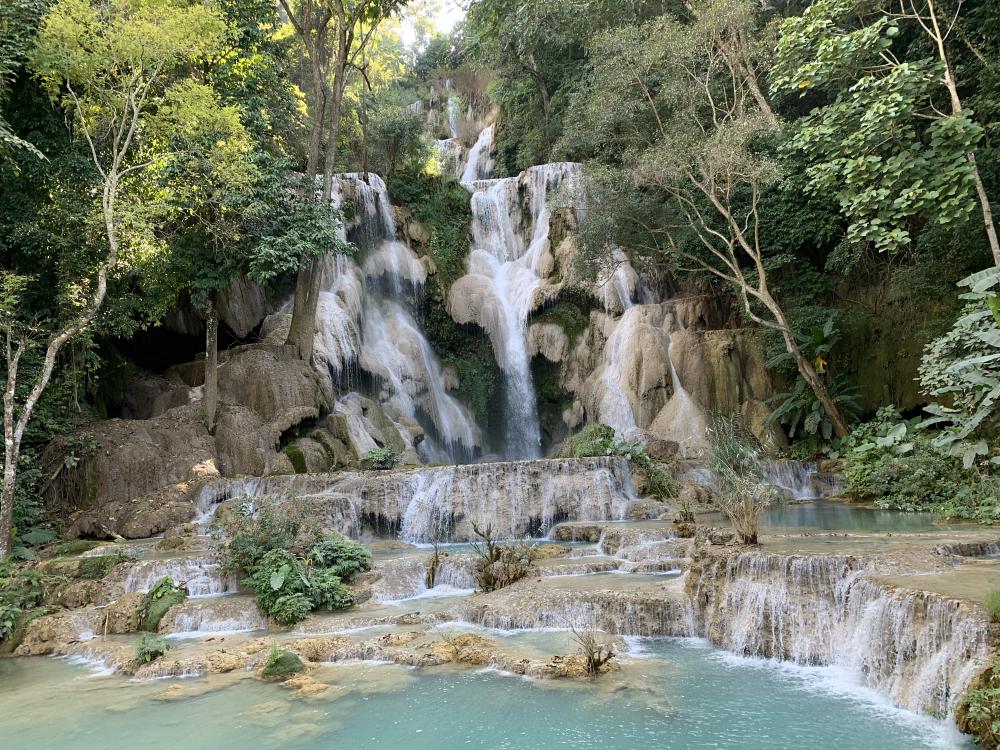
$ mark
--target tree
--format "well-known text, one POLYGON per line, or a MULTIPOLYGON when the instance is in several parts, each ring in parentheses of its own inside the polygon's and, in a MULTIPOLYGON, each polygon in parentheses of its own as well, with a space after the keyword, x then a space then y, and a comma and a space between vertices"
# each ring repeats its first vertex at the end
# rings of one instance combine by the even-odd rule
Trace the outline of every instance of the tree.
MULTIPOLYGON (((323 164, 321 200, 325 205, 331 201, 344 93, 350 73, 371 41, 381 23, 402 6, 404 0, 279 0, 305 50, 310 64, 311 82, 310 122, 311 132, 306 174, 314 181, 320 173, 320 160, 323 164), (323 153, 323 130, 326 129, 326 147, 323 153)), ((315 261, 302 263, 297 276, 288 343, 294 345, 303 359, 310 359, 312 354, 316 309, 318 305, 322 272, 315 261)))
MULTIPOLYGON (((15 69, 20 66, 33 43, 39 17, 43 15, 47 4, 46 0, 9 0, 0 9, 0 100, 4 96, 6 88, 15 69)), ((2 115, 0 115, 0 156, 13 149, 24 149, 41 158, 41 153, 34 145, 16 135, 2 115)))
POLYGON ((690 22, 661 17, 640 26, 630 26, 598 34, 589 42, 590 76, 587 87, 573 99, 561 148, 589 153, 593 204, 589 222, 600 230, 589 239, 598 252, 606 252, 610 243, 648 249, 684 270, 703 272, 728 284, 738 295, 748 319, 778 332, 800 375, 819 399, 838 437, 848 434, 846 422, 813 363, 803 354, 784 308, 769 286, 768 272, 771 259, 761 236, 761 201, 766 190, 780 179, 780 165, 761 148, 776 135, 777 120, 758 83, 770 62, 768 34, 752 5, 744 0, 703 0, 691 6, 690 22))
POLYGON ((3 325, 7 370, 4 391, 4 483, 0 500, 0 560, 10 554, 15 484, 21 441, 36 404, 50 381, 60 350, 87 329, 98 315, 107 293, 109 275, 116 269, 123 247, 118 194, 151 163, 133 159, 144 137, 143 123, 170 87, 174 74, 215 50, 223 30, 220 19, 209 9, 175 0, 59 0, 47 14, 29 62, 51 96, 66 110, 75 132, 86 141, 95 168, 100 176, 100 216, 108 250, 90 275, 64 291, 64 315, 50 331, 39 321, 19 319, 19 304, 28 279, 5 273, 3 325), (43 362, 26 391, 18 382, 19 366, 27 350, 40 344, 45 341, 43 362))
POLYGON ((951 13, 942 13, 933 0, 901 0, 897 3, 848 0, 817 0, 802 15, 784 20, 777 49, 773 90, 804 95, 819 91, 834 99, 801 120, 792 143, 810 159, 809 176, 813 189, 834 192, 851 222, 848 239, 872 241, 879 250, 896 250, 910 244, 909 222, 919 218, 949 226, 967 218, 974 209, 973 189, 978 199, 987 238, 996 265, 1000 266, 1000 249, 989 200, 974 154, 983 131, 963 106, 947 46, 958 21, 961 4, 951 13), (947 113, 941 109, 941 94, 947 96, 947 113), (931 43, 930 55, 921 43, 931 43))

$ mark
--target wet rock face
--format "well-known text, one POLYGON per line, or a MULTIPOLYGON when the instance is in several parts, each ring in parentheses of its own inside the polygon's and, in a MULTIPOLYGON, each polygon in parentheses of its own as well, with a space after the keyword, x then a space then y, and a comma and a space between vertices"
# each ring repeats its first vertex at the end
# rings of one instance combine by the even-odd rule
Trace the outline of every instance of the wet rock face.
POLYGON ((60 440, 49 446, 42 460, 48 465, 61 467, 47 489, 44 500, 50 513, 66 520, 65 537, 82 536, 144 538, 192 520, 195 499, 205 483, 222 475, 265 474, 277 460, 280 435, 304 420, 315 418, 328 406, 314 371, 287 347, 251 346, 224 352, 220 369, 220 412, 215 436, 210 435, 205 426, 198 387, 175 385, 187 394, 182 404, 148 420, 113 419, 89 424, 85 431, 87 443, 93 442, 95 448, 82 452, 74 465, 65 463, 66 445, 60 440))
POLYGON ((756 551, 714 551, 696 558, 686 587, 695 607, 699 630, 715 643, 738 654, 770 657, 806 664, 836 665, 846 669, 864 684, 890 697, 895 703, 918 712, 945 714, 950 710, 985 655, 988 641, 987 626, 983 613, 967 603, 924 592, 897 589, 866 577, 866 564, 853 557, 772 555, 756 551))

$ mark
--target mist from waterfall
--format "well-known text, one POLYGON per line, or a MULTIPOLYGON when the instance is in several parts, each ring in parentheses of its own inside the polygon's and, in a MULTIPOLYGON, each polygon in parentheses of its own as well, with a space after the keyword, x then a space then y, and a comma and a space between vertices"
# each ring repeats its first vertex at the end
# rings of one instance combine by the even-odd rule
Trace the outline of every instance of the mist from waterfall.
MULTIPOLYGON (((345 173, 336 176, 334 206, 353 201, 355 216, 346 229, 362 251, 362 262, 336 255, 327 262, 316 325, 316 358, 333 389, 346 369, 354 364, 377 379, 379 400, 388 407, 385 412, 401 432, 415 437, 414 423, 419 423, 427 434, 420 447, 426 460, 469 461, 481 444, 480 431, 468 409, 447 393, 443 370, 414 315, 428 271, 408 246, 399 239, 385 182, 376 174, 345 173)), ((349 405, 338 402, 337 411, 350 414, 349 405)))

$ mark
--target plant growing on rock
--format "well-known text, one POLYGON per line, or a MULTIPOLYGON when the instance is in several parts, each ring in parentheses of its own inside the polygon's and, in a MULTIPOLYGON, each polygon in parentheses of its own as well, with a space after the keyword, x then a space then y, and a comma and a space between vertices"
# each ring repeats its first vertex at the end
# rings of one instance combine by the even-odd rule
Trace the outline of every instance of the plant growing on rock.
POLYGON ((589 423, 580 432, 566 439, 560 452, 561 456, 578 458, 587 457, 620 456, 627 460, 631 469, 642 473, 648 483, 650 494, 660 500, 664 500, 676 497, 680 489, 680 483, 650 458, 641 442, 630 442, 618 439, 610 426, 599 423, 589 423))
POLYGON ((589 627, 581 631, 571 626, 573 638, 580 646, 580 650, 586 661, 587 675, 596 676, 600 674, 604 668, 615 656, 613 649, 601 639, 597 628, 589 627))
POLYGON ((707 465, 719 476, 721 492, 717 501, 725 515, 729 518, 742 542, 748 544, 757 544, 760 518, 764 510, 771 500, 772 490, 766 478, 760 445, 751 433, 736 416, 716 415, 708 432, 709 446, 707 465))
POLYGON ((388 470, 394 468, 399 462, 399 457, 393 449, 389 446, 370 449, 362 459, 361 464, 363 469, 378 470, 388 470))
POLYGON ((133 672, 145 664, 151 663, 161 656, 165 654, 171 647, 166 639, 148 634, 144 634, 136 644, 133 658, 130 663, 130 668, 133 672))
POLYGON ((472 528, 479 540, 471 543, 476 558, 474 569, 474 575, 478 588, 484 592, 494 591, 506 587, 527 576, 531 568, 533 557, 532 547, 524 541, 504 544, 499 542, 491 524, 482 529, 473 522, 472 528))
POLYGON ((162 579, 148 592, 144 596, 138 609, 139 623, 139 630, 157 633, 161 619, 171 607, 184 601, 187 595, 185 585, 175 583, 169 575, 162 579))

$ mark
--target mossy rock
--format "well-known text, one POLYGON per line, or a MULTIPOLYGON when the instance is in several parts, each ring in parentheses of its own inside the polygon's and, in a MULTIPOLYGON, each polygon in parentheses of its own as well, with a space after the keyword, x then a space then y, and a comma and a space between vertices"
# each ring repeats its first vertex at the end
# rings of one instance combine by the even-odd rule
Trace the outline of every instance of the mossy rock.
POLYGON ((113 567, 125 561, 123 556, 115 554, 89 557, 59 557, 44 561, 38 565, 39 571, 45 574, 61 576, 71 579, 99 580, 105 577, 113 567))
POLYGON ((288 458, 296 474, 303 474, 307 473, 307 467, 305 457, 301 449, 295 445, 287 445, 282 449, 282 453, 288 458))
POLYGON ((153 633, 158 632, 160 622, 170 608, 183 602, 186 597, 186 592, 182 587, 176 586, 170 577, 166 577, 145 595, 139 607, 139 630, 153 633))
POLYGON ((296 654, 285 650, 274 650, 268 657, 267 661, 259 673, 261 678, 273 681, 282 681, 305 670, 304 664, 296 654))
POLYGON ((34 619, 51 614, 57 610, 47 607, 42 607, 19 613, 16 618, 14 628, 10 635, 7 639, 0 641, 0 655, 11 655, 21 644, 27 631, 28 626, 34 619))
POLYGON ((91 550, 99 546, 104 543, 94 540, 75 539, 57 543, 49 547, 48 551, 55 557, 66 557, 78 555, 91 550))
POLYGON ((155 546, 156 550, 161 551, 171 551, 182 550, 187 546, 188 542, 187 538, 178 536, 174 536, 170 537, 167 537, 158 541, 155 546))

